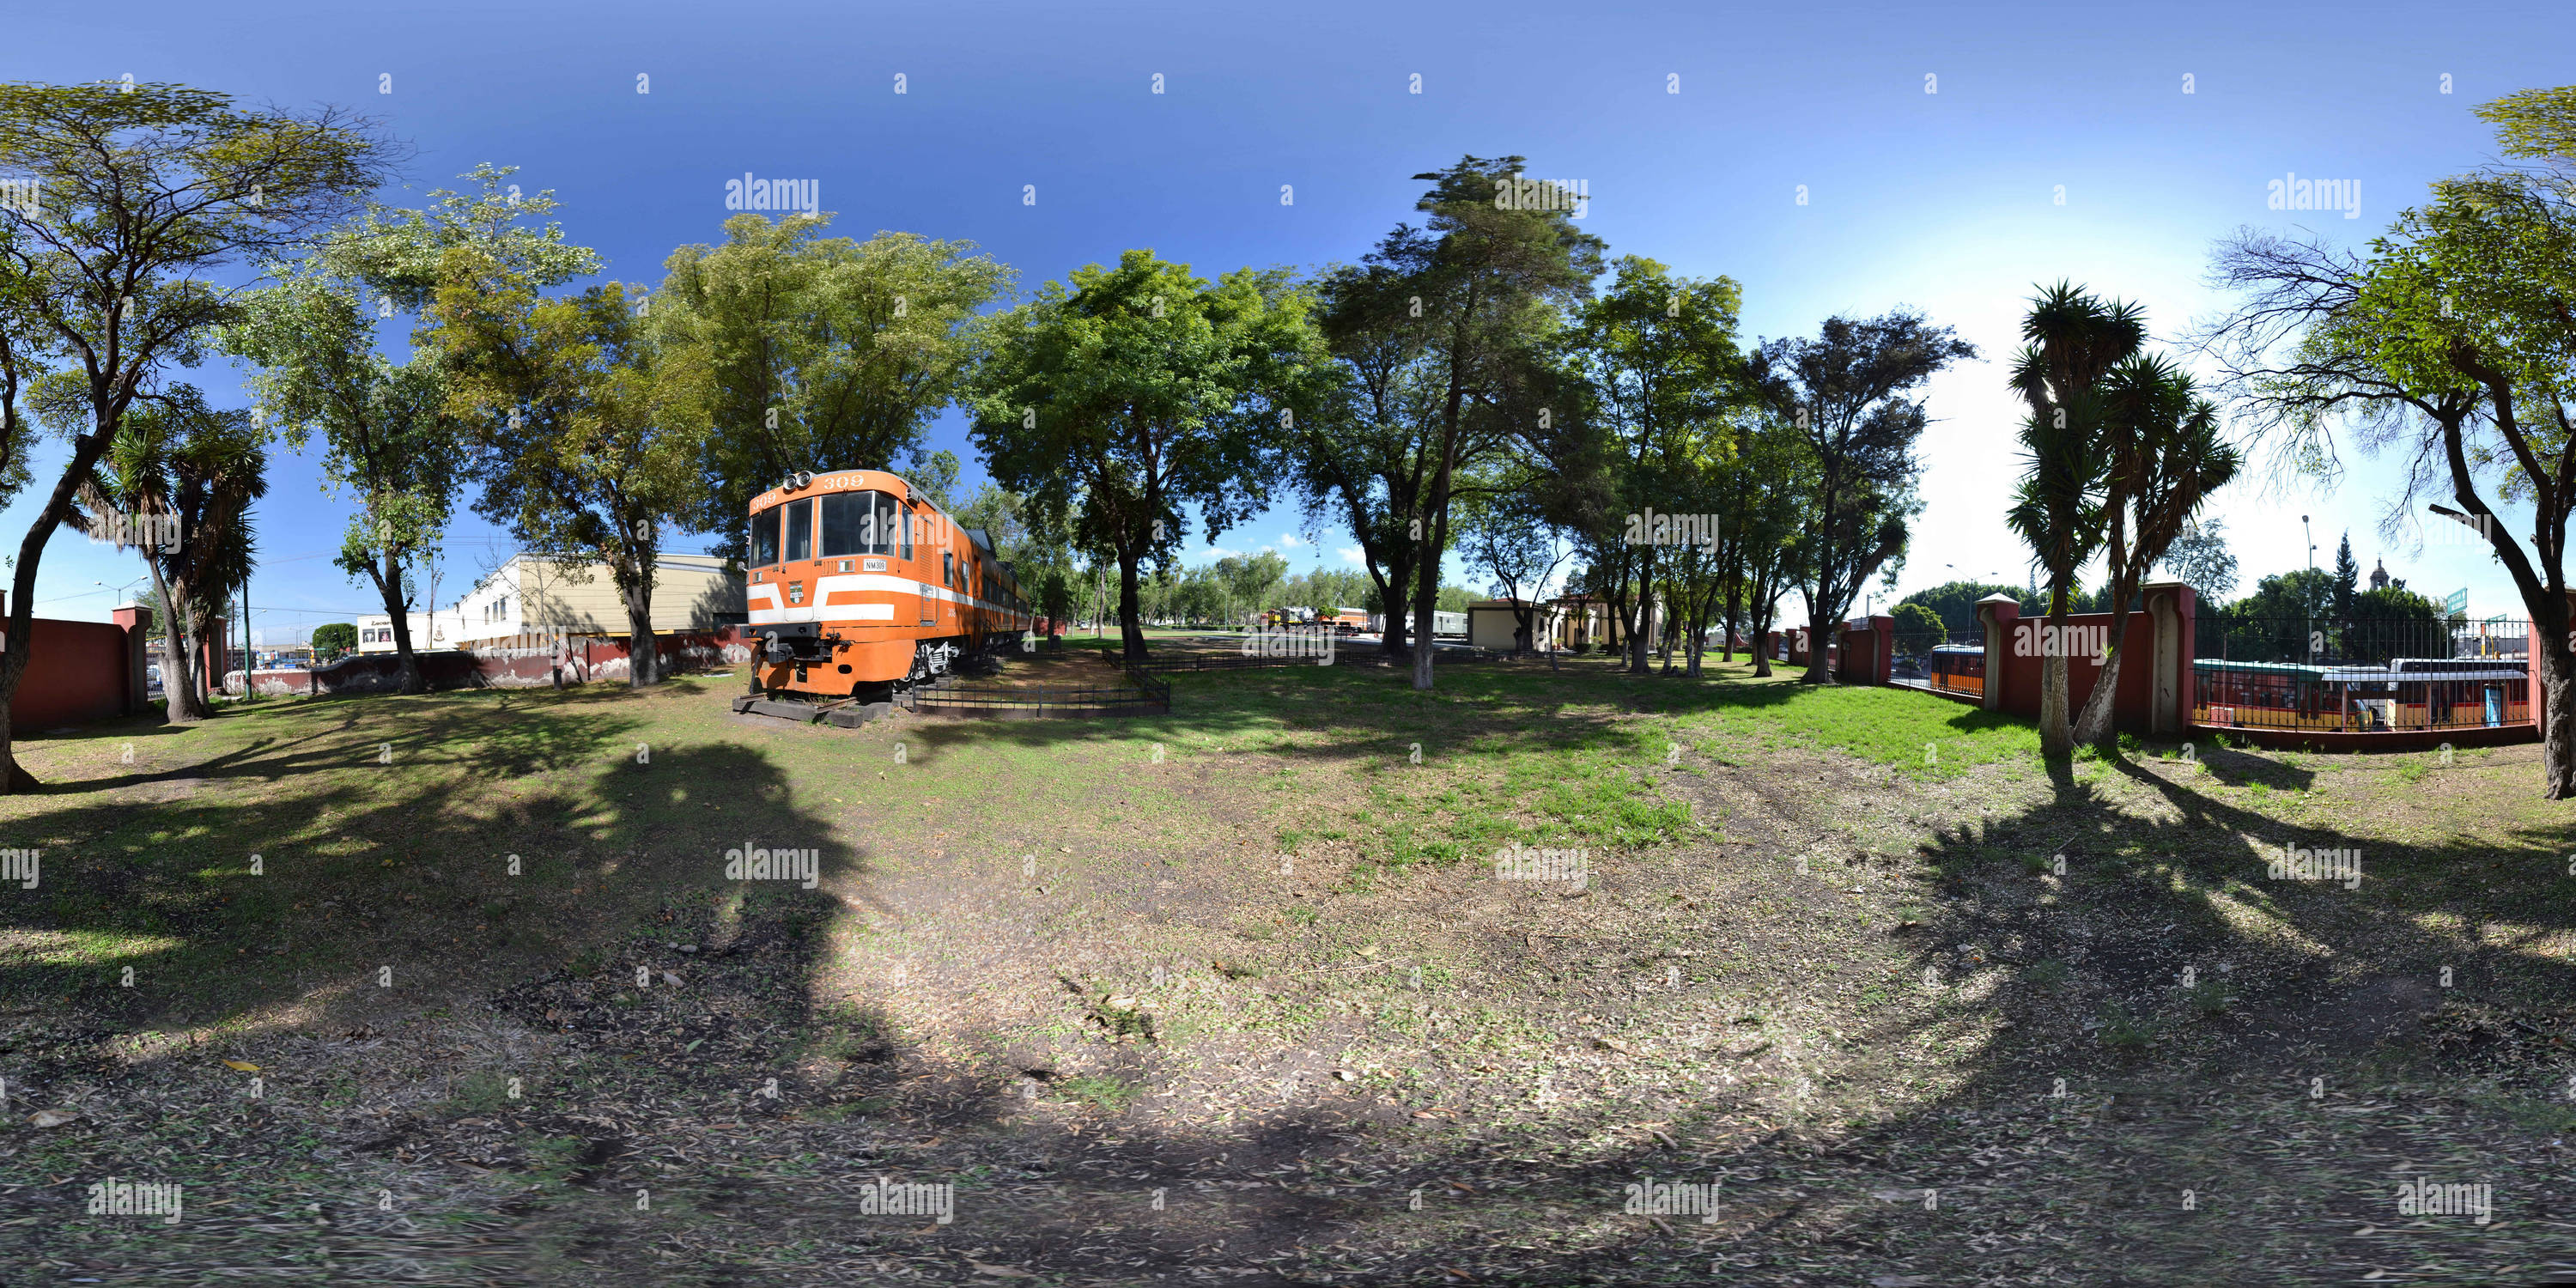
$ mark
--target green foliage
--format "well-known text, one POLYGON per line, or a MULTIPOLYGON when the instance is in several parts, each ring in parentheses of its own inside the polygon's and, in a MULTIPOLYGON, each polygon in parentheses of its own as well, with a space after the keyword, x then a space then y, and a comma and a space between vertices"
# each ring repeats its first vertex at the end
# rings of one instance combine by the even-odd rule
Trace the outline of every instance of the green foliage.
POLYGON ((1940 615, 1924 604, 1910 601, 1899 603, 1891 612, 1897 634, 1928 644, 1946 643, 1947 630, 1940 615))
POLYGON ((173 721, 200 720, 210 713, 195 689, 194 645, 211 637, 228 587, 240 585, 250 573, 255 547, 248 510, 266 491, 267 435, 255 427, 248 411, 211 409, 195 386, 179 383, 129 412, 80 496, 89 513, 73 513, 70 525, 142 549, 156 588, 172 611, 182 644, 165 648, 162 660, 173 721))
MULTIPOLYGON (((863 242, 825 235, 830 215, 789 214, 776 221, 749 212, 726 219, 722 244, 681 246, 666 261, 666 280, 650 307, 671 341, 703 347, 710 385, 706 413, 718 431, 705 437, 700 467, 709 482, 688 518, 689 528, 717 535, 717 553, 743 556, 749 500, 788 473, 857 468, 892 469, 899 456, 917 449, 929 420, 959 394, 975 353, 978 311, 1011 290, 1012 271, 962 241, 936 241, 912 233, 882 232, 863 242)), ((953 472, 933 495, 948 510, 953 472)))
POLYGON ((706 485, 699 469, 711 431, 707 411, 713 392, 710 346, 683 329, 653 324, 637 289, 610 282, 565 299, 542 296, 543 275, 486 244, 449 247, 425 336, 450 384, 446 412, 466 422, 484 490, 475 508, 532 552, 559 558, 577 569, 604 562, 627 609, 635 685, 659 682, 649 618, 653 576, 666 528, 684 528, 700 511, 706 485))
POLYGON ((309 642, 317 655, 344 655, 355 651, 359 642, 357 630, 353 623, 328 623, 313 628, 309 642))
MULTIPOLYGON (((1915 452, 1929 417, 1912 394, 1938 371, 1978 356, 1977 348, 1917 313, 1899 309, 1877 318, 1829 317, 1815 339, 1778 339, 1763 346, 1755 360, 1761 389, 1773 415, 1799 428, 1807 449, 1799 531, 1792 544, 1792 574, 1811 609, 1811 622, 1820 629, 1845 618, 1863 585, 1872 577, 1901 568, 1912 518, 1921 509, 1916 487, 1922 463, 1915 452)), ((1826 675, 1826 649, 1816 648, 1809 675, 1820 680, 1826 675)))
POLYGON ((1114 270, 1092 264, 1042 288, 1036 299, 994 321, 989 357, 975 380, 973 433, 997 483, 1023 495, 1042 526, 1070 514, 1076 544, 1112 553, 1120 567, 1122 623, 1130 656, 1144 651, 1136 592, 1139 567, 1149 559, 1168 567, 1182 539, 1184 507, 1198 509, 1208 540, 1265 506, 1270 437, 1318 401, 1314 361, 1322 342, 1308 315, 1309 301, 1283 271, 1237 270, 1210 284, 1140 249, 1126 252, 1114 270))
MULTIPOLYGON (((318 430, 323 439, 322 470, 325 493, 348 489, 356 498, 335 563, 346 572, 369 579, 392 622, 405 692, 424 688, 408 627, 411 610, 421 605, 412 571, 436 560, 466 466, 465 426, 446 410, 449 391, 433 351, 394 364, 375 351, 375 320, 392 309, 395 297, 425 300, 404 268, 423 239, 454 245, 524 242, 536 253, 565 257, 567 250, 543 234, 493 221, 506 201, 488 208, 443 190, 433 212, 374 211, 334 232, 304 261, 270 266, 267 287, 248 294, 240 319, 223 331, 224 349, 259 365, 249 382, 263 412, 299 452, 318 430)), ((549 195, 521 201, 516 210, 533 216, 554 208, 549 195)), ((511 172, 486 168, 491 183, 511 172)))
POLYGON ((2024 616, 2034 616, 2042 610, 2039 601, 2026 596, 2020 587, 1963 580, 1949 582, 1910 594, 1900 601, 1898 607, 1919 606, 1933 614, 1945 632, 1952 636, 1974 636, 1983 630, 1975 611, 1977 602, 1996 593, 2015 598, 2024 616))
MULTIPOLYGON (((33 183, 41 194, 41 215, 27 202, 0 211, 0 496, 32 484, 33 427, 20 414, 19 398, 49 369, 80 370, 80 412, 46 501, 31 518, 26 556, 16 560, 8 608, 17 623, 28 621, 44 542, 71 514, 73 502, 147 393, 164 392, 162 372, 201 364, 212 332, 236 313, 235 289, 222 285, 241 262, 266 259, 337 221, 384 178, 389 148, 370 125, 336 109, 304 114, 237 107, 224 95, 170 84, 99 82, 84 85, 0 84, 0 172, 33 183)), ((23 627, 7 631, 7 658, 0 666, 0 712, 24 674, 33 636, 23 627)), ((13 789, 23 777, 0 751, 0 789, 13 789)))

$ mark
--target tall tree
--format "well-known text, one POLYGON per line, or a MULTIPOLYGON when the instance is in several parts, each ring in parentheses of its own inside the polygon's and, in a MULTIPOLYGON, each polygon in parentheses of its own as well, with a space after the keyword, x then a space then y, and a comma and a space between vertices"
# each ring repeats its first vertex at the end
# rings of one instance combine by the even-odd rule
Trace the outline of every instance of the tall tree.
POLYGON ((409 625, 413 608, 425 606, 415 569, 437 553, 456 500, 465 461, 464 426, 446 413, 447 391, 434 359, 424 355, 396 364, 375 351, 376 300, 389 298, 332 262, 338 257, 328 251, 301 264, 273 266, 270 286, 249 295, 242 321, 226 329, 222 346, 260 366, 250 382, 263 410, 298 452, 320 432, 324 491, 355 494, 335 564, 372 582, 391 624, 401 693, 427 690, 409 625))
POLYGON ((0 207, 0 435, 0 485, 26 477, 29 433, 14 411, 20 380, 59 365, 75 371, 87 410, 17 552, 0 673, 0 791, 33 786, 10 752, 7 710, 31 658, 33 590, 45 544, 66 518, 134 403, 167 368, 196 366, 212 328, 231 318, 239 291, 211 278, 229 267, 264 259, 345 217, 381 179, 393 151, 370 123, 331 108, 307 113, 238 108, 224 95, 175 85, 103 82, 85 85, 0 84, 0 177, 24 185, 31 199, 0 207))
POLYGON ((1035 299, 996 320, 973 400, 975 437, 997 483, 1026 495, 1040 522, 1073 513, 1078 542, 1111 552, 1120 568, 1119 611, 1125 657, 1145 657, 1138 570, 1148 559, 1167 566, 1181 538, 1184 506, 1197 507, 1208 540, 1265 505, 1271 438, 1315 406, 1322 341, 1309 316, 1309 301, 1284 271, 1237 270, 1212 285, 1145 250, 1130 250, 1115 269, 1090 265, 1042 288, 1035 299))
POLYGON ((615 282, 566 298, 545 298, 527 276, 478 247, 460 246, 449 250, 433 310, 438 357, 451 388, 448 411, 472 425, 475 470, 484 488, 475 510, 511 533, 524 549, 567 565, 570 579, 583 579, 594 564, 606 565, 628 618, 630 684, 644 688, 662 679, 650 603, 665 533, 687 529, 703 488, 696 469, 708 435, 710 376, 704 345, 659 335, 637 312, 636 291, 615 282))
POLYGON ((2576 650, 2571 650, 2565 563, 2569 515, 2576 507, 2576 218, 2576 86, 2519 92, 2477 109, 2495 126, 2505 155, 2529 163, 2438 181, 2426 206, 2408 210, 2361 256, 2325 244, 2245 230, 2221 248, 2213 276, 2246 294, 2238 307, 2202 334, 2226 365, 2225 389, 2239 396, 2256 432, 2272 442, 2276 467, 2331 475, 2339 465, 2336 425, 2352 423, 2363 450, 2396 449, 2410 462, 2397 507, 2443 491, 2504 564, 2533 622, 2535 681, 2546 797, 2576 797, 2576 650), (2488 504, 2489 493, 2531 505, 2533 526, 2519 538, 2488 504))
POLYGON ((917 450, 929 420, 958 395, 971 363, 976 313, 1010 289, 1011 271, 965 242, 934 241, 911 233, 881 232, 864 242, 826 235, 831 214, 788 214, 776 222, 751 212, 726 219, 722 244, 683 246, 668 256, 664 286, 647 306, 673 341, 704 345, 712 373, 711 418, 720 431, 706 441, 702 491, 689 526, 716 536, 717 552, 744 558, 749 500, 789 473, 855 468, 894 469, 899 458, 917 450))
POLYGON ((1351 530, 1385 618, 1380 654, 1390 660, 1409 657, 1409 605, 1413 564, 1420 544, 1408 534, 1420 511, 1420 495, 1433 458, 1428 448, 1441 390, 1421 315, 1422 303, 1393 264, 1375 263, 1330 269, 1316 281, 1319 324, 1333 361, 1327 395, 1290 439, 1283 464, 1310 524, 1335 516, 1351 530))
POLYGON ((1740 610, 1746 623, 1746 638, 1754 651, 1755 677, 1771 676, 1770 653, 1762 645, 1774 623, 1778 603, 1795 577, 1808 500, 1816 494, 1814 457, 1807 436, 1788 415, 1759 406, 1743 418, 1728 492, 1731 520, 1727 528, 1732 557, 1726 625, 1731 639, 1740 610))
POLYGON ((170 722, 198 723, 213 714, 197 684, 193 653, 211 638, 229 600, 226 589, 243 584, 252 568, 255 544, 247 512, 265 492, 268 437, 245 410, 213 410, 194 386, 181 384, 137 399, 105 457, 79 492, 82 506, 65 517, 71 527, 141 551, 156 594, 171 616, 161 663, 170 722))
POLYGON ((2335 559, 2333 574, 2335 589, 2331 609, 2334 621, 2339 624, 2350 620, 2354 598, 2360 593, 2360 570, 2352 551, 2348 531, 2342 535, 2335 559))
MULTIPOLYGON (((1432 185, 1416 204, 1426 217, 1423 231, 1401 225, 1378 245, 1366 262, 1388 266, 1402 280, 1408 299, 1419 297, 1435 398, 1423 442, 1427 468, 1404 539, 1416 543, 1410 601, 1415 639, 1429 641, 1440 594, 1440 570, 1449 544, 1450 501, 1462 475, 1503 450, 1516 434, 1554 420, 1555 409, 1539 404, 1546 387, 1546 352, 1568 309, 1585 297, 1600 269, 1601 241, 1573 223, 1567 210, 1526 210, 1518 199, 1520 156, 1490 160, 1467 156, 1445 169, 1414 176, 1432 185)), ((1418 691, 1433 687, 1433 648, 1414 651, 1412 683, 1418 691)))
POLYGON ((1910 518, 1921 508, 1915 489, 1921 466, 1915 448, 1929 420, 1920 402, 1907 396, 1942 368, 1978 356, 1975 347, 1914 312, 1899 310, 1874 319, 1828 318, 1816 339, 1774 340, 1761 347, 1755 360, 1763 394, 1779 416, 1798 427, 1806 437, 1810 491, 1802 498, 1807 526, 1797 545, 1796 580, 1805 602, 1813 644, 1806 682, 1831 682, 1826 645, 1863 585, 1904 554, 1910 518))
MULTIPOLYGON (((1603 473, 1597 493, 1611 504, 1589 522, 1617 526, 1625 535, 1630 515, 1643 525, 1651 513, 1707 513, 1697 502, 1732 446, 1726 420, 1747 396, 1744 363, 1735 338, 1741 290, 1730 278, 1681 278, 1650 258, 1622 256, 1609 287, 1583 305, 1565 349, 1587 393, 1585 421, 1594 429, 1586 456, 1603 473)), ((1673 542, 1649 531, 1604 552, 1610 597, 1628 638, 1627 670, 1643 674, 1659 608, 1657 594, 1673 542)))

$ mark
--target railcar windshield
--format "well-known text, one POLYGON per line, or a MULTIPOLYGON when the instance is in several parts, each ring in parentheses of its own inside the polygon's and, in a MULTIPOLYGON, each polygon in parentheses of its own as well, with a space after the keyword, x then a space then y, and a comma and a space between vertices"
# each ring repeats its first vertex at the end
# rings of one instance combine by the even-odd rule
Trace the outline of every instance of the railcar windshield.
POLYGON ((822 498, 822 557, 857 555, 887 555, 896 553, 903 516, 900 507, 893 495, 875 490, 829 494, 822 498))
POLYGON ((780 513, 777 507, 753 514, 751 524, 751 563, 755 566, 767 566, 779 563, 779 533, 780 513))

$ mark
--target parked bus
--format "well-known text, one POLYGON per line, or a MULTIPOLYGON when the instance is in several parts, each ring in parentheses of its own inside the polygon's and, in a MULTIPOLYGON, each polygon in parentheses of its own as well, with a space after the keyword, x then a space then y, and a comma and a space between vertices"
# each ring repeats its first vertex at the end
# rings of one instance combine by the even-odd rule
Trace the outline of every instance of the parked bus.
POLYGON ((2195 721, 2206 725, 2304 729, 2353 732, 2497 725, 2530 721, 2526 667, 2518 658, 2394 658, 2385 666, 2331 666, 2204 659, 2195 661, 2195 721))

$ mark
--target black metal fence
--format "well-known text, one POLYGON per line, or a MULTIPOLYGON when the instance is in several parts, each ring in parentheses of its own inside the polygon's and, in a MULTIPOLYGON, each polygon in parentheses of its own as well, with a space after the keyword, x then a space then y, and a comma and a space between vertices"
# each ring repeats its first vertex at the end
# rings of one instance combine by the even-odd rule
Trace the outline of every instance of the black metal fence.
POLYGON ((1274 657, 1237 655, 1177 657, 1149 657, 1130 665, 1123 662, 1119 649, 1102 649, 1103 660, 1113 666, 1124 666, 1141 673, 1279 668, 1297 666, 1317 666, 1323 661, 1320 655, 1274 657))
POLYGON ((1014 718, 1041 718, 1167 714, 1172 708, 1172 685, 1136 669, 1122 666, 1112 652, 1105 659, 1126 679, 1124 685, 1096 686, 1023 685, 947 680, 910 691, 914 710, 946 711, 1014 718))
POLYGON ((2529 622, 2499 617, 2478 622, 2427 620, 2338 620, 2330 616, 2254 618, 2209 615, 2195 620, 2194 677, 2196 722, 2210 726, 2368 732, 2486 727, 2530 722, 2529 622))
POLYGON ((1975 695, 1984 693, 1984 650, 1981 632, 1895 631, 1890 670, 1891 683, 1941 692, 1975 695))

